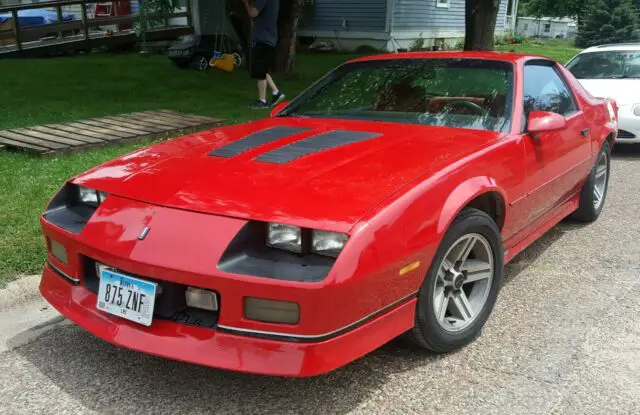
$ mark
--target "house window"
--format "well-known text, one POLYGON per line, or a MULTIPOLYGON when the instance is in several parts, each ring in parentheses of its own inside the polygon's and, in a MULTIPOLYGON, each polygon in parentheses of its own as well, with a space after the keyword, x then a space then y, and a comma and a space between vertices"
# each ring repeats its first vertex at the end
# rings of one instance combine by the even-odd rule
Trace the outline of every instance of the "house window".
POLYGON ((450 4, 450 0, 436 0, 436 7, 447 8, 449 8, 450 4))
POLYGON ((525 23, 524 26, 524 31, 527 31, 528 29, 528 23, 525 23))
POLYGON ((544 27, 544 31, 545 33, 549 33, 551 28, 551 24, 549 23, 545 23, 544 27))

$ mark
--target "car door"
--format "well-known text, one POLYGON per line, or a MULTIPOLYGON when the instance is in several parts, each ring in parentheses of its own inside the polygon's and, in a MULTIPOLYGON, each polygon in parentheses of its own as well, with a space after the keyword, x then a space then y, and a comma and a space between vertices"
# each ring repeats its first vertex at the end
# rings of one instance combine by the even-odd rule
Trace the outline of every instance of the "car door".
POLYGON ((589 165, 591 148, 588 124, 578 103, 563 76, 553 62, 544 60, 526 62, 524 69, 523 86, 525 121, 529 112, 534 110, 554 112, 563 115, 566 121, 566 127, 560 130, 541 133, 534 136, 528 133, 525 142, 525 163, 529 192, 529 222, 535 220, 567 199, 578 190, 590 167, 589 165))

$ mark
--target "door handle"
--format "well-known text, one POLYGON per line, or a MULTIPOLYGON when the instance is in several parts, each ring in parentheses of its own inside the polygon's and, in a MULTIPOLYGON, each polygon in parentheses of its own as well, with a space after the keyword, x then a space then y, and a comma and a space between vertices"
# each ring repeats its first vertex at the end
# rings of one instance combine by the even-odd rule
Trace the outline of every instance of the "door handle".
POLYGON ((581 131, 581 135, 586 138, 589 137, 589 132, 590 132, 589 128, 586 128, 581 131))

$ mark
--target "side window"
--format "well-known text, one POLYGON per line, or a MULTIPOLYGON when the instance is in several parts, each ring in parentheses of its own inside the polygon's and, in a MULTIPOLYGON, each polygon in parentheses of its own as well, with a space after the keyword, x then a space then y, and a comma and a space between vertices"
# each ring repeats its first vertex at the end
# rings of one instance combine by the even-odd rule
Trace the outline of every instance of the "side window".
POLYGON ((538 64, 529 64, 524 66, 524 109, 526 114, 533 110, 553 112, 566 116, 578 111, 572 95, 565 83, 558 74, 553 66, 538 64))

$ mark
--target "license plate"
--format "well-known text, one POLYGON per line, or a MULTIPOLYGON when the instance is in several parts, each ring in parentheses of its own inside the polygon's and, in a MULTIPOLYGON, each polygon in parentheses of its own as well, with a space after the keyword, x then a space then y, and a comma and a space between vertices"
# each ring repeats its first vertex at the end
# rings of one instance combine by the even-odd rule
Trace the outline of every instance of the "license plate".
POLYGON ((157 287, 157 284, 128 276, 108 269, 102 268, 100 271, 100 281, 99 286, 97 308, 108 313, 127 319, 146 326, 151 326, 157 287))

